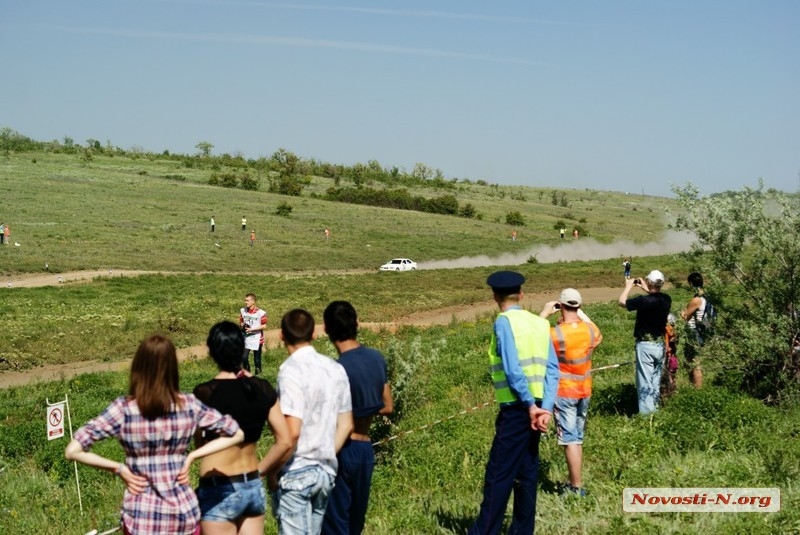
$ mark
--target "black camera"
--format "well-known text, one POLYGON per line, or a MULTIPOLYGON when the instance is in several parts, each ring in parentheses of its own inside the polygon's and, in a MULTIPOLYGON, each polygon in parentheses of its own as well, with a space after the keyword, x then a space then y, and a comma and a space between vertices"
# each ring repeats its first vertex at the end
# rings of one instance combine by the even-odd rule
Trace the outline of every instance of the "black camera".
POLYGON ((553 306, 554 309, 557 310, 561 309, 561 304, 559 303, 555 303, 553 306))
POLYGON ((634 284, 637 284, 638 285, 642 283, 642 280, 638 278, 634 279, 634 284))

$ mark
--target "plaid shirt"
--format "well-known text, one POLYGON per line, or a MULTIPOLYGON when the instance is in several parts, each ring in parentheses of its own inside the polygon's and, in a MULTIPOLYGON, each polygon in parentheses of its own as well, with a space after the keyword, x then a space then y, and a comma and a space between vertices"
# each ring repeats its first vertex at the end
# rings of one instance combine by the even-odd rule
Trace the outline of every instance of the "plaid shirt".
POLYGON ((150 421, 141 415, 136 401, 125 397, 119 397, 106 408, 99 416, 93 419, 75 433, 74 438, 87 450, 97 441, 111 437, 119 439, 126 455, 126 464, 132 472, 146 476, 150 486, 141 494, 135 496, 125 491, 121 515, 123 524, 132 534, 192 534, 200 521, 200 512, 196 495, 191 487, 177 484, 176 479, 186 457, 186 452, 196 428, 205 428, 227 436, 234 435, 239 425, 230 417, 206 406, 191 394, 180 393, 181 407, 160 418, 150 421))

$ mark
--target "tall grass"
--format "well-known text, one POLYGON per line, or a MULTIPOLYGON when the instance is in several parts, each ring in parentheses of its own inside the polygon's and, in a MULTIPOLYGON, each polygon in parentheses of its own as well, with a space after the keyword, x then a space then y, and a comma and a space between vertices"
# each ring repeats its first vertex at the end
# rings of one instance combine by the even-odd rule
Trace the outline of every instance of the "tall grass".
MULTIPOLYGON (((564 456, 552 433, 542 442, 537 525, 539 532, 562 534, 648 533, 791 533, 800 530, 799 445, 795 437, 800 430, 800 411, 769 408, 757 401, 713 386, 694 391, 681 374, 678 392, 651 418, 636 417, 632 367, 624 367, 596 373, 585 446, 584 479, 589 495, 583 499, 559 497, 555 484, 566 479, 564 456), (622 512, 622 490, 626 487, 780 487, 783 502, 780 513, 630 514, 622 512)), ((475 321, 427 329, 407 328, 395 334, 363 332, 363 341, 382 350, 387 357, 397 402, 397 414, 374 425, 373 439, 400 437, 376 446, 378 461, 365 534, 464 533, 477 513, 496 409, 491 401, 493 395, 487 371, 486 345, 490 334, 491 317, 475 321)), ((68 392, 76 427, 98 413, 112 398, 125 392, 127 379, 124 373, 102 373, 31 387, 0 391, 0 479, 0 533, 83 533, 91 528, 108 529, 116 524, 123 486, 103 471, 79 467, 85 514, 78 514, 72 465, 63 459, 64 441, 46 442, 44 435, 44 398, 59 399, 68 392)), ((627 340, 619 346, 603 343, 595 354, 595 367, 632 358, 631 317, 613 303, 586 307, 590 315, 599 322, 606 341, 627 340)), ((215 373, 209 360, 189 361, 181 366, 181 387, 186 390, 215 373)), ((272 348, 265 354, 265 373, 273 381, 286 351, 272 348)), ((119 459, 123 454, 118 446, 112 442, 98 445, 98 451, 119 459)), ((332 344, 322 339, 316 345, 323 353, 334 354, 332 344)), ((268 519, 265 533, 277 533, 275 521, 268 519)), ((265 437, 258 444, 263 453, 271 440, 265 437)))

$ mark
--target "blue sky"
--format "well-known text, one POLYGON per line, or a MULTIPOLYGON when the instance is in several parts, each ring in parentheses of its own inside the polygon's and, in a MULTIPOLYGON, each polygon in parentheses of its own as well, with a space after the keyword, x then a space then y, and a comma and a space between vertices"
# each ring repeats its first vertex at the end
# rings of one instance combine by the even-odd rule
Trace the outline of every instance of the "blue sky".
POLYGON ((415 1, 274 2, 255 0, 52 0, 6 1, 0 2, 0 124, 40 141, 70 137, 83 144, 90 138, 124 147, 195 154, 198 141, 211 141, 214 154, 238 152, 251 159, 285 148, 303 157, 344 164, 373 160, 411 170, 419 161, 449 177, 481 179, 502 184, 587 188, 668 195, 672 184, 696 183, 704 193, 757 185, 760 176, 768 187, 798 192, 800 183, 800 1, 640 1, 415 1))

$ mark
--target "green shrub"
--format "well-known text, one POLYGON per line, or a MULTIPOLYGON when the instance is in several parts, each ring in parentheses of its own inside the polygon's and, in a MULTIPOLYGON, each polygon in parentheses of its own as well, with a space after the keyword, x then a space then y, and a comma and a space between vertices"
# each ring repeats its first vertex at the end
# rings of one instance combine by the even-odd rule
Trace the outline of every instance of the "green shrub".
POLYGON ((505 215, 505 220, 506 224, 514 226, 525 226, 525 222, 522 214, 518 211, 510 211, 505 215))
POLYGON ((249 173, 245 172, 240 175, 239 179, 242 189, 253 191, 257 191, 260 186, 260 179, 252 177, 249 173))
POLYGON ((283 200, 282 202, 277 205, 275 213, 277 215, 285 217, 289 217, 292 213, 293 207, 283 200))

